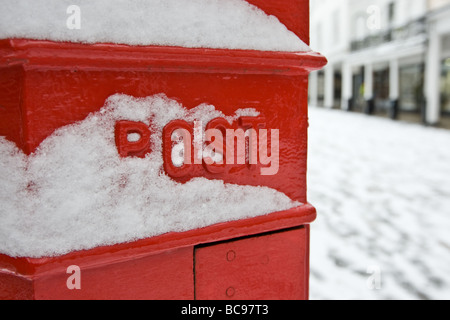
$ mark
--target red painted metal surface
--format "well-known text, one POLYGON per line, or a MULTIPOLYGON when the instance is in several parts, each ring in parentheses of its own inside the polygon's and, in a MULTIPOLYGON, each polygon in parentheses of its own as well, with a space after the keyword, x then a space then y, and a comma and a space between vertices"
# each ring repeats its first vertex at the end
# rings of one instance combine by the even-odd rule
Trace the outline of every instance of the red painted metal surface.
MULTIPOLYGON (((307 203, 306 190, 307 130, 308 124, 307 107, 308 73, 321 68, 327 61, 317 53, 290 53, 243 50, 196 49, 173 47, 135 47, 124 45, 102 44, 91 45, 17 39, 8 39, 0 42, 0 135, 14 142, 27 154, 34 152, 41 142, 59 128, 84 119, 91 113, 99 110, 109 96, 118 93, 141 97, 162 93, 180 102, 187 108, 193 108, 203 103, 212 104, 226 115, 232 115, 238 108, 255 108, 264 118, 266 128, 280 129, 280 167, 276 176, 263 176, 241 167, 225 170, 213 167, 192 173, 187 179, 194 176, 203 176, 209 179, 220 179, 227 183, 271 187, 302 203, 307 203)), ((34 259, 28 258, 16 258, 0 255, 0 299, 192 299, 196 291, 199 299, 221 297, 213 292, 219 283, 195 283, 194 279, 215 279, 208 263, 195 266, 201 274, 194 274, 194 252, 207 260, 223 256, 221 251, 225 244, 212 244, 242 237, 257 236, 257 238, 231 242, 247 253, 254 249, 255 260, 268 249, 275 262, 270 269, 290 270, 295 285, 285 289, 279 282, 271 283, 280 298, 307 298, 309 266, 308 260, 309 240, 309 225, 316 217, 315 209, 307 204, 298 208, 254 218, 224 223, 181 233, 171 233, 139 241, 72 253, 59 257, 34 259), (66 285, 67 267, 77 265, 81 270, 82 290, 69 290, 66 285), (292 228, 298 229, 270 235, 260 235, 269 232, 277 232, 292 228), (300 271, 296 276, 292 271, 295 266, 300 271)), ((309 43, 309 0, 249 0, 249 2, 274 15, 305 42, 309 43)), ((133 147, 124 142, 129 131, 125 122, 117 125, 117 143, 126 147, 118 150, 122 156, 142 156, 139 150, 147 148, 139 144, 133 147)), ((247 271, 249 287, 245 295, 235 297, 265 298, 272 297, 253 285, 254 275, 261 271, 261 277, 267 277, 266 269, 247 271)), ((223 269, 230 281, 241 277, 237 272, 223 269)), ((142 125, 136 133, 146 136, 146 129, 142 125)), ((186 182, 186 177, 173 175, 178 182, 186 182)), ((282 282, 288 279, 278 274, 275 278, 282 282)), ((239 263, 252 265, 250 258, 239 263)))
POLYGON ((149 254, 142 257, 138 257, 115 263, 105 263, 100 260, 98 265, 93 265, 88 268, 80 268, 80 290, 68 289, 67 280, 70 275, 66 270, 56 271, 34 278, 34 294, 33 299, 42 300, 100 300, 194 300, 192 287, 193 283, 193 253, 191 248, 183 248, 174 250, 168 250, 155 255, 149 254))
POLYGON ((196 298, 200 300, 304 300, 308 298, 308 272, 307 268, 308 262, 309 232, 305 226, 297 229, 261 236, 227 242, 199 248, 195 250, 195 269, 196 277, 195 290, 196 298))

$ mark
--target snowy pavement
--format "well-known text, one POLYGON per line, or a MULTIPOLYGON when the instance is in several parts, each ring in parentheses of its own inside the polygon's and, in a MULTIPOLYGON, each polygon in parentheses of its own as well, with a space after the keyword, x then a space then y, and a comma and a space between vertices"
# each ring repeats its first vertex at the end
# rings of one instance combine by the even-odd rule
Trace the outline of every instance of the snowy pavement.
POLYGON ((450 299, 450 131, 426 127, 340 111, 327 110, 311 107, 310 112, 308 187, 308 201, 317 208, 319 218, 312 224, 311 241, 311 264, 310 299, 450 299))

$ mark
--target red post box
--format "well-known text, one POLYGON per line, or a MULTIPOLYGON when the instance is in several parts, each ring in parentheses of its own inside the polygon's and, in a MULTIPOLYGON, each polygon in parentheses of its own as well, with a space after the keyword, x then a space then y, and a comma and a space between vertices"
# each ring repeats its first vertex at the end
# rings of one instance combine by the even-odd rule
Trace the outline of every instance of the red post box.
MULTIPOLYGON (((0 133, 30 157, 40 152, 42 142, 62 128, 90 119, 102 109, 109 97, 119 93, 137 99, 163 94, 189 111, 204 103, 216 108, 203 122, 187 117, 173 117, 160 126, 160 120, 150 117, 147 121, 123 114, 113 119, 114 127, 104 141, 113 141, 116 148, 115 163, 132 158, 142 162, 151 161, 151 153, 161 152, 160 174, 179 186, 200 178, 235 186, 264 187, 286 195, 296 206, 263 214, 243 216, 215 223, 206 222, 199 228, 181 228, 143 238, 51 255, 36 256, 0 254, 0 299, 304 299, 308 299, 309 257, 309 225, 316 217, 315 209, 306 201, 307 134, 308 120, 307 104, 308 74, 327 63, 321 55, 311 52, 288 52, 99 44, 83 44, 21 39, 0 39, 0 133), (201 149, 206 140, 213 151, 210 156, 198 157, 199 137, 201 149), (161 144, 151 143, 153 135, 159 135, 161 144), (244 107, 247 112, 237 112, 244 107)), ((309 0, 247 0, 252 4, 276 17, 305 43, 309 43, 309 0)), ((33 183, 28 182, 27 192, 37 192, 33 183)), ((119 189, 123 181, 113 179, 119 189)), ((123 210, 125 224, 127 210, 123 210)))

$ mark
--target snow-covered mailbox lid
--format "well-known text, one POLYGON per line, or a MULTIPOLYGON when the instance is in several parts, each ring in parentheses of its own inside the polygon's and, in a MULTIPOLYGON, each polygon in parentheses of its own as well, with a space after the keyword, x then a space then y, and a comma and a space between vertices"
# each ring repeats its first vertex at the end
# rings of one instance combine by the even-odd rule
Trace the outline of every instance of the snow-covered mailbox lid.
POLYGON ((321 68, 327 61, 309 49, 309 0, 195 0, 137 1, 132 3, 116 0, 78 1, 74 7, 70 1, 18 0, 3 6, 0 15, 0 261, 0 299, 308 299, 309 225, 317 214, 306 198, 307 133, 307 76, 310 71, 321 68))

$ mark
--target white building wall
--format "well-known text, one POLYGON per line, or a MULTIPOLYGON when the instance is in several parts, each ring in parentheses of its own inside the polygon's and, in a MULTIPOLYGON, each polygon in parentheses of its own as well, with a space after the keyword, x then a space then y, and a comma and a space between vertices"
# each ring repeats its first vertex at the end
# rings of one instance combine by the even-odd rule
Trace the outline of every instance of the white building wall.
POLYGON ((342 69, 342 62, 349 50, 350 42, 350 28, 348 12, 349 0, 311 0, 311 48, 324 54, 328 59, 328 63, 323 71, 325 75, 324 80, 324 106, 328 108, 332 108, 335 102, 333 82, 335 71, 342 69))
MULTIPOLYGON (((311 0, 311 46, 313 50, 318 51, 325 55, 330 62, 324 71, 325 76, 324 103, 329 108, 333 97, 334 91, 332 77, 332 72, 340 72, 342 76, 342 98, 341 107, 347 110, 347 102, 353 94, 353 72, 363 67, 370 72, 379 68, 389 68, 390 72, 389 80, 390 84, 389 97, 392 101, 399 97, 399 69, 408 64, 426 64, 425 75, 426 79, 425 96, 428 103, 426 112, 427 122, 434 125, 439 120, 440 110, 438 93, 439 83, 439 67, 436 62, 441 60, 443 48, 442 42, 450 32, 450 9, 447 17, 436 17, 434 32, 438 32, 439 36, 434 38, 435 43, 428 47, 428 39, 432 40, 430 36, 425 34, 412 35, 408 38, 384 43, 376 47, 355 51, 351 50, 352 41, 365 39, 368 35, 375 35, 394 28, 402 27, 413 21, 426 17, 429 11, 450 5, 450 0, 311 0)), ((372 87, 366 88, 364 95, 367 100, 372 96, 372 87)), ((365 78, 369 85, 373 82, 372 76, 366 75, 365 78)))
POLYGON ((313 50, 318 51, 328 56, 332 57, 342 52, 347 51, 350 41, 349 36, 348 11, 347 9, 349 0, 311 0, 311 37, 310 42, 313 50))
POLYGON ((425 95, 427 100, 427 107, 426 111, 427 121, 430 124, 435 124, 439 122, 441 108, 440 89, 440 79, 442 63, 443 59, 450 58, 450 53, 446 45, 447 39, 450 38, 450 0, 434 0, 429 3, 430 7, 429 26, 430 31, 427 58, 425 95))

